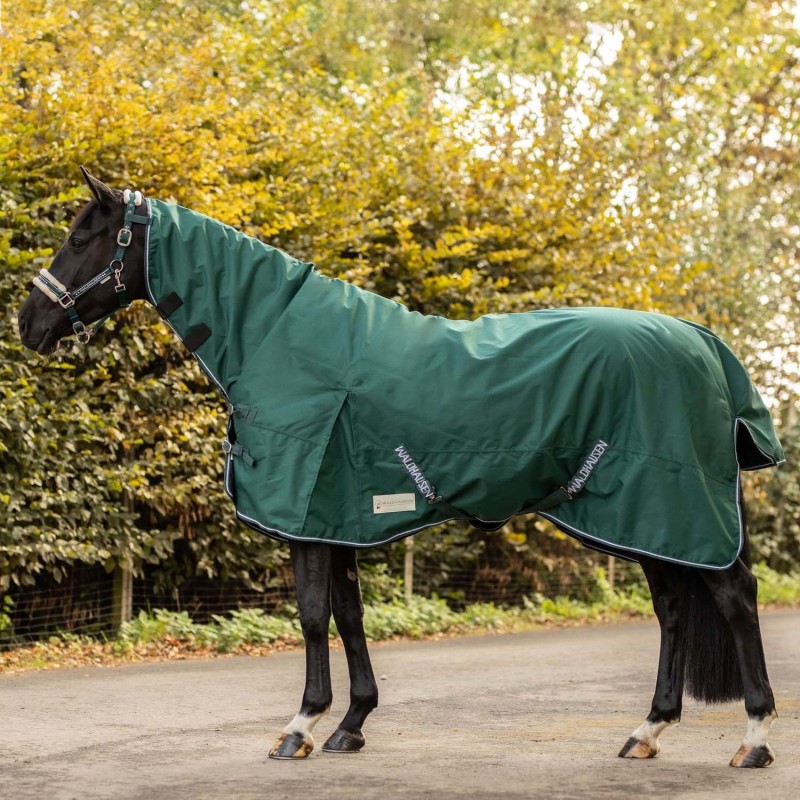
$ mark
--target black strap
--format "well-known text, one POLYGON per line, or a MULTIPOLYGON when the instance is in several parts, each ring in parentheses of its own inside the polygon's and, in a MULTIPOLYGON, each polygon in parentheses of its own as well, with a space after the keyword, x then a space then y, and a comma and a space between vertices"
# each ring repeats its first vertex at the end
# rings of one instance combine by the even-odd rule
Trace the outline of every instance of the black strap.
POLYGON ((228 413, 230 416, 239 418, 243 420, 247 423, 253 423, 258 415, 258 408, 254 406, 250 406, 242 404, 228 404, 228 413))
POLYGON ((222 448, 224 453, 231 456, 233 458, 240 458, 247 466, 252 468, 254 466, 255 462, 248 449, 245 448, 240 444, 227 438, 223 441, 222 448))
POLYGON ((211 329, 204 323, 200 323, 200 324, 191 329, 184 340, 184 344, 193 354, 211 335, 211 329))
POLYGON ((172 292, 155 305, 158 312, 163 318, 169 318, 179 307, 183 305, 183 301, 176 292, 172 292))

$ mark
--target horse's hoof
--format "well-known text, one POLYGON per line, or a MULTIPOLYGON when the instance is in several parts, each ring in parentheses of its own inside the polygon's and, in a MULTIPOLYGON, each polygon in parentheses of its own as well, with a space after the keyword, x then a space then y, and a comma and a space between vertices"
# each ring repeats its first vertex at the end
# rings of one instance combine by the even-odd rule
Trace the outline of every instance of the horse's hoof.
POLYGON ((365 746, 365 737, 359 732, 351 732, 338 728, 323 745, 322 751, 336 753, 351 753, 358 752, 365 746))
POLYGON ((634 737, 630 737, 619 753, 619 757, 641 759, 652 758, 656 756, 660 749, 657 739, 654 745, 634 737))
POLYGON ((734 756, 729 766, 741 768, 761 768, 769 766, 775 759, 775 755, 770 746, 766 743, 761 746, 754 746, 742 745, 734 756))
POLYGON ((309 737, 305 738, 293 733, 282 733, 269 753, 269 758, 284 760, 305 758, 313 751, 314 745, 313 739, 309 737))

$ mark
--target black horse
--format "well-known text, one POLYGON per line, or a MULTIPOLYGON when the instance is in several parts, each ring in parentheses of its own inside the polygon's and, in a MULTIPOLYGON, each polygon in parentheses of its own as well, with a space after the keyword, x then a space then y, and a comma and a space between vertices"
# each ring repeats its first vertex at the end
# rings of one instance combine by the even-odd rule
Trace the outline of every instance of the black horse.
MULTIPOLYGON (((680 719, 684 689, 693 697, 711 703, 744 698, 748 721, 746 736, 730 764, 737 767, 765 767, 775 759, 766 737, 776 713, 764 659, 757 609, 757 586, 745 544, 738 560, 725 570, 699 569, 645 556, 638 557, 652 593, 654 608, 661 627, 661 644, 655 692, 649 715, 626 742, 619 755, 628 758, 651 758, 659 752, 659 734, 680 719)), ((73 333, 84 344, 112 312, 136 299, 149 300, 144 271, 146 204, 139 193, 115 191, 82 170, 94 197, 75 220, 49 271, 43 270, 34 280, 34 288, 18 316, 22 343, 44 356, 55 352, 61 339, 73 333)), ((319 719, 330 710, 332 699, 329 659, 328 629, 331 612, 343 640, 350 674, 350 708, 334 733, 322 746, 326 752, 357 752, 365 743, 361 727, 378 702, 378 692, 367 648, 355 549, 342 545, 294 542, 290 544, 296 580, 300 618, 306 646, 306 683, 300 710, 279 737, 269 756, 282 759, 307 757, 314 747, 312 731, 319 719)))

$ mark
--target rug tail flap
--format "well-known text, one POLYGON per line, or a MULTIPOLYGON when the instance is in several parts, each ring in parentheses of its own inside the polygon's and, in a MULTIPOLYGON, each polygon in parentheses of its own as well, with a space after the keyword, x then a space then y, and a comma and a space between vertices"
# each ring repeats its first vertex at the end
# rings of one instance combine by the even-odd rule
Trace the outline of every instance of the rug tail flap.
POLYGON ((715 354, 724 374, 725 388, 730 397, 732 415, 734 419, 736 456, 741 470, 755 470, 778 465, 785 461, 785 455, 778 438, 770 412, 745 367, 729 347, 711 331, 701 325, 683 320, 686 324, 699 331, 705 342, 715 354))

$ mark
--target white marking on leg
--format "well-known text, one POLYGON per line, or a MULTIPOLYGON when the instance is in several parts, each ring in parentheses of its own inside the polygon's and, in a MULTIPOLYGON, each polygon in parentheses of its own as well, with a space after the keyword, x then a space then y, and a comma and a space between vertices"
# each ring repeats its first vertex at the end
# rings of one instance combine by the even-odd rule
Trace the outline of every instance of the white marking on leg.
POLYGON ((655 723, 645 720, 632 734, 632 738, 647 745, 653 753, 658 753, 660 749, 659 737, 666 728, 678 724, 678 720, 670 721, 663 721, 655 723))
POLYGON ((270 757, 280 759, 305 758, 314 750, 314 742, 311 732, 317 723, 330 709, 326 709, 323 713, 312 715, 305 715, 299 712, 284 729, 270 751, 270 757))
POLYGON ((756 718, 748 717, 748 721, 747 730, 743 740, 743 745, 749 748, 754 747, 763 747, 767 746, 767 736, 770 728, 777 715, 774 711, 772 713, 762 718, 756 718))
POLYGON ((774 710, 763 718, 748 717, 748 724, 746 733, 742 744, 730 762, 731 767, 766 767, 775 760, 775 755, 766 739, 772 723, 777 716, 774 710))
POLYGON ((330 709, 327 709, 323 712, 316 715, 305 715, 298 713, 283 730, 283 733, 290 734, 295 734, 301 737, 305 740, 311 738, 313 742, 312 733, 313 729, 322 717, 329 713, 330 709))

